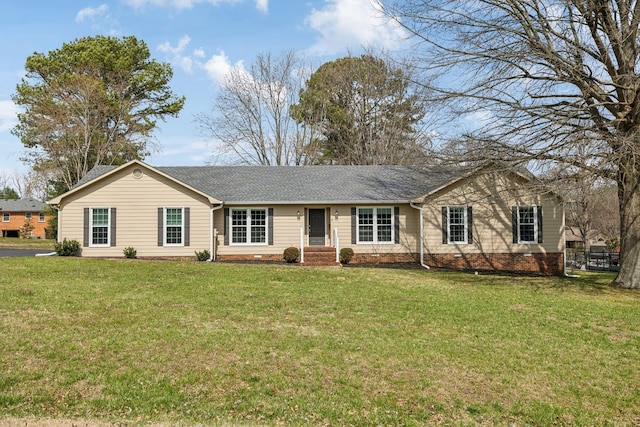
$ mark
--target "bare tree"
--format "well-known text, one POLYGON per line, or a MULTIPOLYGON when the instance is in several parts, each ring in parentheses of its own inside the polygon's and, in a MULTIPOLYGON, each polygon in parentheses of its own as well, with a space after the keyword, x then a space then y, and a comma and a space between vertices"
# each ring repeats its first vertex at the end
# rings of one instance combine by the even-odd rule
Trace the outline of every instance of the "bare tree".
POLYGON ((312 130, 299 125, 289 116, 289 107, 297 101, 298 94, 309 72, 303 59, 293 51, 289 51, 276 58, 269 53, 259 54, 248 70, 243 67, 234 67, 226 77, 216 98, 211 112, 197 115, 196 120, 204 134, 215 139, 223 151, 229 152, 239 159, 241 163, 265 165, 299 165, 313 162, 315 153, 312 147, 313 136, 312 130))
POLYGON ((594 229, 599 231, 607 238, 607 242, 616 242, 612 245, 608 243, 606 245, 616 247, 619 243, 620 230, 619 211, 619 206, 617 202, 617 188, 613 185, 605 183, 594 188, 591 194, 591 208, 592 224, 594 229))
POLYGON ((485 113, 484 126, 472 135, 482 150, 466 153, 468 157, 551 162, 575 167, 617 183, 621 230, 621 268, 613 284, 627 288, 640 288, 640 116, 639 38, 640 2, 633 0, 481 0, 470 2, 452 0, 385 0, 384 9, 414 35, 418 45, 413 50, 423 66, 423 71, 430 76, 429 84, 451 114, 485 113))

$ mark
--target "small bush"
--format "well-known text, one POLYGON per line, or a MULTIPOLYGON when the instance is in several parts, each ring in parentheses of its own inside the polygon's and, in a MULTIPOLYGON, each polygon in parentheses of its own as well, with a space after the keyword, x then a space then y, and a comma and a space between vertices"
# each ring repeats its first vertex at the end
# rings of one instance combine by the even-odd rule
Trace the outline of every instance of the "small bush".
POLYGON ((288 263, 296 263, 300 254, 299 249, 295 247, 289 247, 284 250, 283 256, 284 260, 288 263))
POLYGON ((354 251, 350 248, 342 248, 340 251, 339 256, 340 262, 343 264, 349 264, 354 255, 354 251))
POLYGON ((129 259, 133 259, 137 258, 137 251, 132 247, 125 247, 123 251, 124 256, 129 259))
POLYGON ((211 258, 211 254, 210 251, 205 249, 206 250, 200 251, 195 251, 196 256, 198 261, 207 261, 211 258))
POLYGON ((75 256, 79 250, 80 246, 79 242, 75 240, 67 240, 66 238, 61 242, 56 242, 54 247, 55 251, 58 256, 75 256))
POLYGON ((19 237, 22 238, 29 238, 32 236, 32 232, 35 227, 34 226, 30 221, 25 221, 23 225, 19 228, 19 237))

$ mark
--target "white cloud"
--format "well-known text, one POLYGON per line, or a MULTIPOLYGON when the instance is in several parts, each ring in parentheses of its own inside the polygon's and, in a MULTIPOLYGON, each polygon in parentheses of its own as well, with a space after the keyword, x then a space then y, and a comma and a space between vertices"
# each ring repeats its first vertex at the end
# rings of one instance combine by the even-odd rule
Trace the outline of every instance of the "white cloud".
POLYGON ((492 112, 488 110, 482 110, 478 105, 478 110, 464 116, 463 119, 467 126, 471 127, 473 129, 478 129, 483 127, 489 124, 494 122, 496 118, 492 112))
POLYGON ((75 21, 81 23, 87 20, 93 21, 101 17, 105 16, 108 12, 109 8, 107 4, 102 4, 96 8, 87 7, 79 11, 76 16, 75 21))
MULTIPOLYGON (((193 61, 190 56, 185 56, 184 52, 187 48, 191 40, 190 36, 186 35, 181 37, 176 47, 171 46, 170 42, 165 42, 158 46, 158 50, 164 53, 168 54, 170 63, 178 66, 188 73, 192 73, 192 67, 193 61)), ((194 56, 198 57, 200 50, 194 51, 194 56)))
POLYGON ((0 101, 0 132, 4 132, 9 131, 18 123, 17 115, 19 111, 17 106, 13 102, 9 100, 0 101))
POLYGON ((405 31, 395 22, 384 15, 379 0, 327 0, 326 5, 323 9, 319 10, 314 9, 306 19, 306 24, 321 34, 314 45, 309 50, 316 54, 335 54, 346 50, 365 46, 391 49, 398 45, 402 39, 406 38, 405 31))
MULTIPOLYGON (((173 8, 178 10, 189 9, 193 7, 194 5, 202 3, 207 3, 215 6, 224 3, 232 4, 241 2, 244 0, 124 0, 124 3, 137 10, 141 10, 150 7, 162 7, 173 8)), ((262 12, 266 13, 268 10, 268 0, 256 0, 256 8, 262 12)))
POLYGON ((219 83, 223 82, 225 78, 234 67, 244 68, 242 61, 238 61, 235 65, 232 65, 228 57, 222 50, 218 55, 213 55, 203 66, 207 73, 209 77, 216 82, 219 83))
POLYGON ((262 12, 265 13, 269 12, 268 11, 268 0, 256 0, 256 8, 262 12))

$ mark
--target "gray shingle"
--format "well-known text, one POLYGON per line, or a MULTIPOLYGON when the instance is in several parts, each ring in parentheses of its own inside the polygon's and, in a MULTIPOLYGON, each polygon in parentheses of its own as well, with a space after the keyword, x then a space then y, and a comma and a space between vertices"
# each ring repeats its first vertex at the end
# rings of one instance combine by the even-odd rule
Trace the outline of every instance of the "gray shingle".
MULTIPOLYGON (((435 167, 426 168, 395 166, 192 166, 155 167, 154 168, 182 182, 225 203, 308 203, 349 202, 353 203, 382 202, 405 202, 423 195, 447 183, 469 171, 468 167, 459 169, 435 167)), ((78 185, 86 183, 115 168, 111 166, 98 166, 90 171, 78 185)))
POLYGON ((420 196, 450 181, 461 172, 441 169, 414 168, 398 166, 227 166, 204 167, 158 167, 157 169, 189 185, 226 203, 257 203, 261 202, 280 203, 309 202, 391 202, 406 201, 420 196))
POLYGON ((0 200, 0 211, 5 212, 43 212, 48 208, 46 203, 34 200, 22 199, 17 200, 0 200))

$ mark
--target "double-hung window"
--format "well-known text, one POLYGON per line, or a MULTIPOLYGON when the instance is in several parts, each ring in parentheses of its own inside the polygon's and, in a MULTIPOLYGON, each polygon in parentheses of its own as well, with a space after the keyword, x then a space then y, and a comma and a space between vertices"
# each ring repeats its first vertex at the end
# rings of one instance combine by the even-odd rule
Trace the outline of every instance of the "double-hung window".
POLYGON ((468 234, 467 207, 461 206, 446 206, 447 232, 447 244, 468 244, 468 234))
POLYGON ((469 244, 473 243, 473 233, 472 206, 442 206, 442 243, 458 245, 469 244))
POLYGON ((180 246, 184 245, 184 208, 179 207, 168 207, 164 209, 164 235, 165 237, 164 244, 169 246, 171 245, 180 246))
POLYGON ((90 242, 89 246, 94 247, 99 247, 110 246, 110 208, 90 208, 90 222, 89 226, 90 234, 90 242))
POLYGON ((389 207, 367 207, 367 208, 357 208, 357 243, 394 243, 394 216, 393 208, 389 207))
POLYGON ((235 208, 230 210, 229 217, 231 233, 231 244, 267 244, 268 238, 268 210, 264 208, 257 208, 237 209, 235 208))
POLYGON ((32 213, 30 212, 26 212, 25 215, 25 220, 31 220, 32 218, 32 213))
POLYGON ((542 211, 540 206, 518 206, 513 208, 513 213, 514 243, 542 243, 542 211))
POLYGON ((2 217, 2 221, 5 222, 9 222, 10 220, 10 213, 8 212, 4 212, 2 217))
POLYGON ((46 218, 44 213, 40 212, 42 213, 39 213, 39 216, 38 221, 41 222, 45 222, 46 218))

